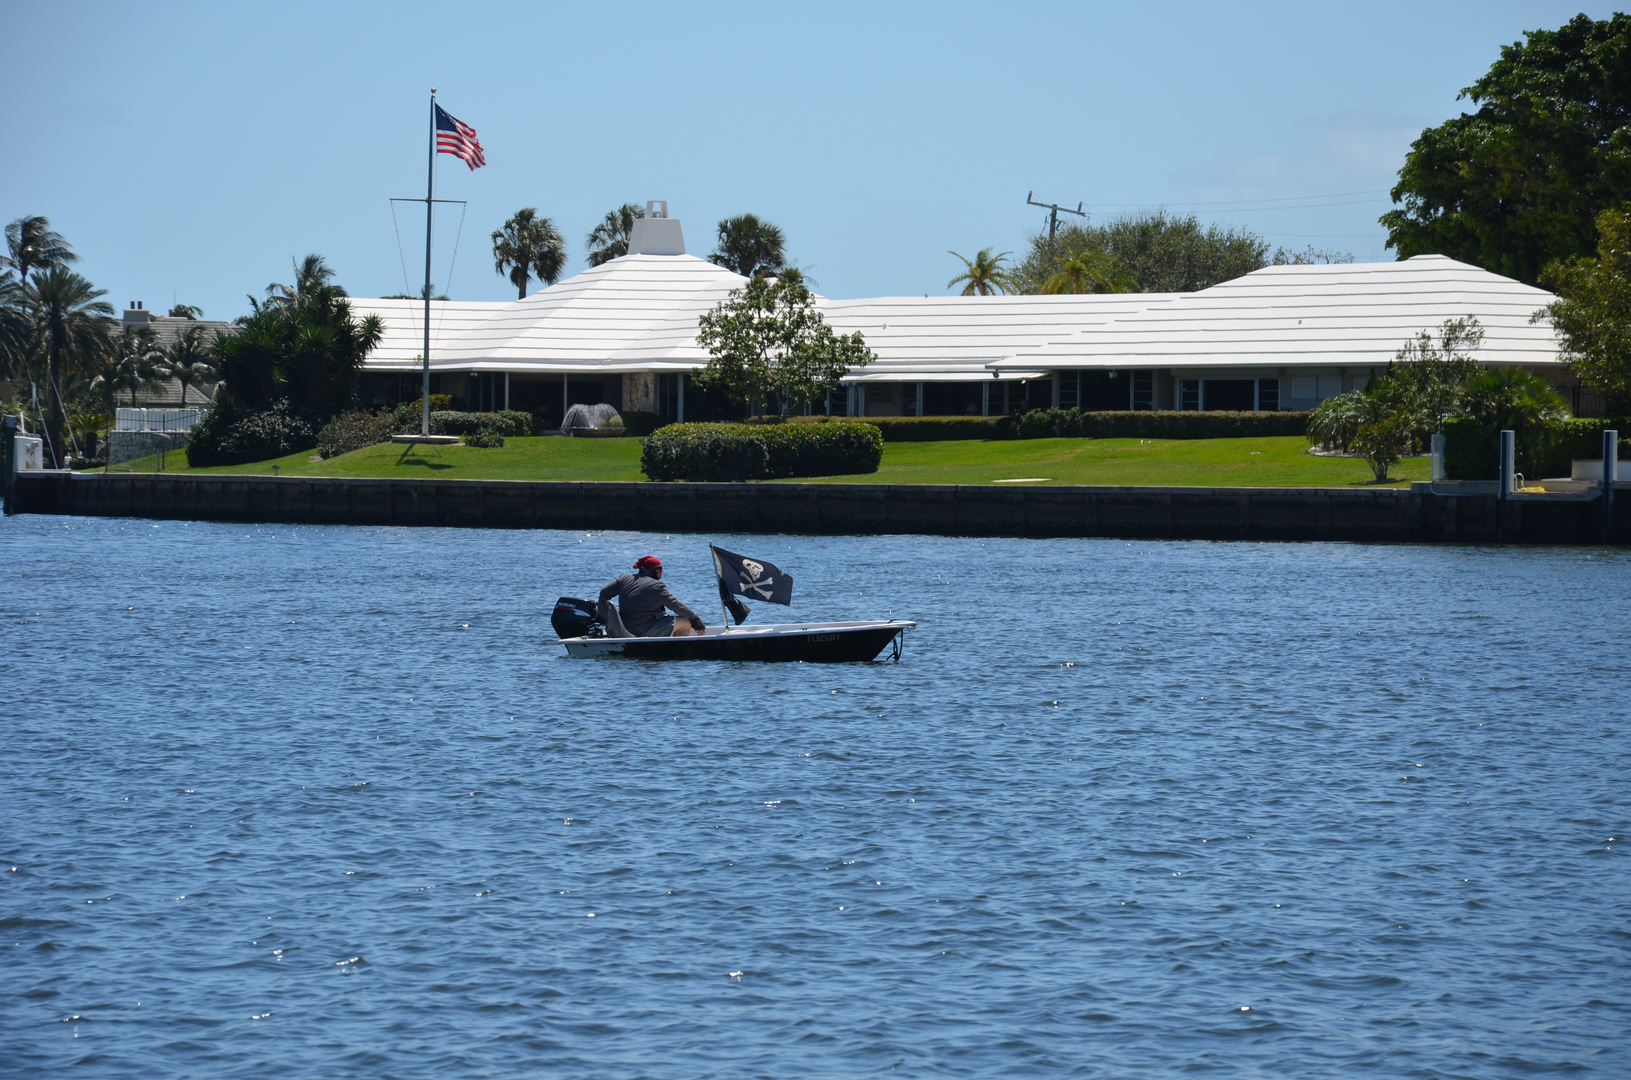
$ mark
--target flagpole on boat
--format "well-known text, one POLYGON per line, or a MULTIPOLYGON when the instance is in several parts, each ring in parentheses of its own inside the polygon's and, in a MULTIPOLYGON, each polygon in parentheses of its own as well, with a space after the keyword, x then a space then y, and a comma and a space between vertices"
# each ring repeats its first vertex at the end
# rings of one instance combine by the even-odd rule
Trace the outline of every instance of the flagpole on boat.
POLYGON ((718 583, 722 612, 721 633, 729 628, 731 620, 729 608, 726 598, 722 566, 716 548, 710 543, 710 550, 716 569, 716 578, 718 583))
POLYGON ((424 308, 424 327, 422 365, 422 423, 421 436, 429 438, 430 388, 430 365, 432 233, 434 202, 434 171, 436 155, 436 87, 431 87, 430 103, 426 208, 427 206, 427 225, 425 263, 424 308))

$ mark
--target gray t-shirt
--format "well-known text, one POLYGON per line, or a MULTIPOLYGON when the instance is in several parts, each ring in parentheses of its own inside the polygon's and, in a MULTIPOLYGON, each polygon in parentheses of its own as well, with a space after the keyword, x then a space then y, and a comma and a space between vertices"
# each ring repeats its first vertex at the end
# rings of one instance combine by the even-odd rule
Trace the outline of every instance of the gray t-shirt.
POLYGON ((699 631, 704 623, 692 610, 677 599, 660 579, 643 574, 623 574, 604 587, 599 594, 600 601, 604 602, 616 597, 619 603, 619 612, 626 629, 636 636, 645 636, 664 616, 665 608, 689 620, 699 631))

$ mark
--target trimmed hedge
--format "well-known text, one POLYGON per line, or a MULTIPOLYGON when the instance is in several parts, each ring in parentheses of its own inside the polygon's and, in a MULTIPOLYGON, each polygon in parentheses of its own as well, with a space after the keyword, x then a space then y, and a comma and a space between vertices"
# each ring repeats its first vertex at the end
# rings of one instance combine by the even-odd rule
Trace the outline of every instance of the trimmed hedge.
POLYGON ((341 414, 330 421, 317 434, 317 452, 325 459, 379 443, 388 442, 397 429, 391 413, 373 413, 359 410, 341 414))
POLYGON ((476 432, 463 434, 460 438, 463 445, 478 448, 503 448, 505 444, 505 436, 495 428, 490 426, 482 428, 476 432))
POLYGON ((1230 438, 1305 435, 1311 413, 1304 411, 1267 412, 1133 411, 1080 412, 1076 410, 1048 408, 1007 416, 947 417, 788 417, 793 424, 818 424, 843 421, 877 425, 887 442, 1063 437, 1182 439, 1230 438))
MULTIPOLYGON (((1631 418, 1571 418, 1563 423, 1551 445, 1535 478, 1569 477, 1574 459, 1600 459, 1602 451, 1602 432, 1611 428, 1622 432, 1618 456, 1621 461, 1631 459, 1631 419, 1631 418)), ((1448 479, 1467 480, 1492 480, 1498 478, 1499 434, 1493 427, 1485 428, 1476 420, 1467 417, 1445 420, 1445 471, 1448 479)))
POLYGON ((881 461, 884 438, 877 426, 865 423, 836 421, 823 424, 766 424, 690 423, 665 426, 643 441, 642 468, 650 479, 659 481, 726 482, 805 476, 825 476, 876 472, 881 461))
MULTIPOLYGON (((534 418, 532 413, 516 410, 493 412, 473 412, 433 409, 430 414, 430 433, 442 435, 458 435, 475 434, 485 427, 495 428, 502 435, 525 436, 533 434, 534 418)), ((420 403, 417 401, 398 406, 392 415, 396 433, 416 433, 420 430, 421 418, 420 403)))

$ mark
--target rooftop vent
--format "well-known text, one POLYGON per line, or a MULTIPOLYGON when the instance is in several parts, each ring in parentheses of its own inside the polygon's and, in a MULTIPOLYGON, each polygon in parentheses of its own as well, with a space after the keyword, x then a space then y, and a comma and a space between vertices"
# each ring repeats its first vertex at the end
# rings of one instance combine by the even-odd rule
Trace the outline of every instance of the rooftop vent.
POLYGON ((663 255, 670 256, 686 254, 680 221, 669 217, 666 200, 652 200, 647 203, 646 216, 635 220, 629 242, 628 254, 663 255))
POLYGON ((131 301, 129 306, 124 312, 122 321, 126 324, 141 324, 150 323, 153 317, 151 312, 144 309, 142 301, 131 301))

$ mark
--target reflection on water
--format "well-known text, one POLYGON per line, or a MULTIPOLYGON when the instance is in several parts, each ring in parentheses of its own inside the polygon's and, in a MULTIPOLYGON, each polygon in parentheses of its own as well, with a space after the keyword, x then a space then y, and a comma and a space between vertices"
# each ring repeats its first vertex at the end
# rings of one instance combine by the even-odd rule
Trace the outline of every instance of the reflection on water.
POLYGON ((1630 1073, 1626 747, 1631 556, 1600 551, 881 538, 712 537, 213 525, 26 517, 0 520, 7 745, 0 774, 0 926, 7 985, 0 1002, 7 1075, 795 1076, 938 1075, 1498 1076, 1565 1071, 1630 1073), (648 551, 662 557, 677 595, 698 606, 713 596, 706 540, 773 560, 796 576, 799 617, 917 619, 900 665, 806 667, 565 660, 546 623, 556 595, 586 595, 648 551))

